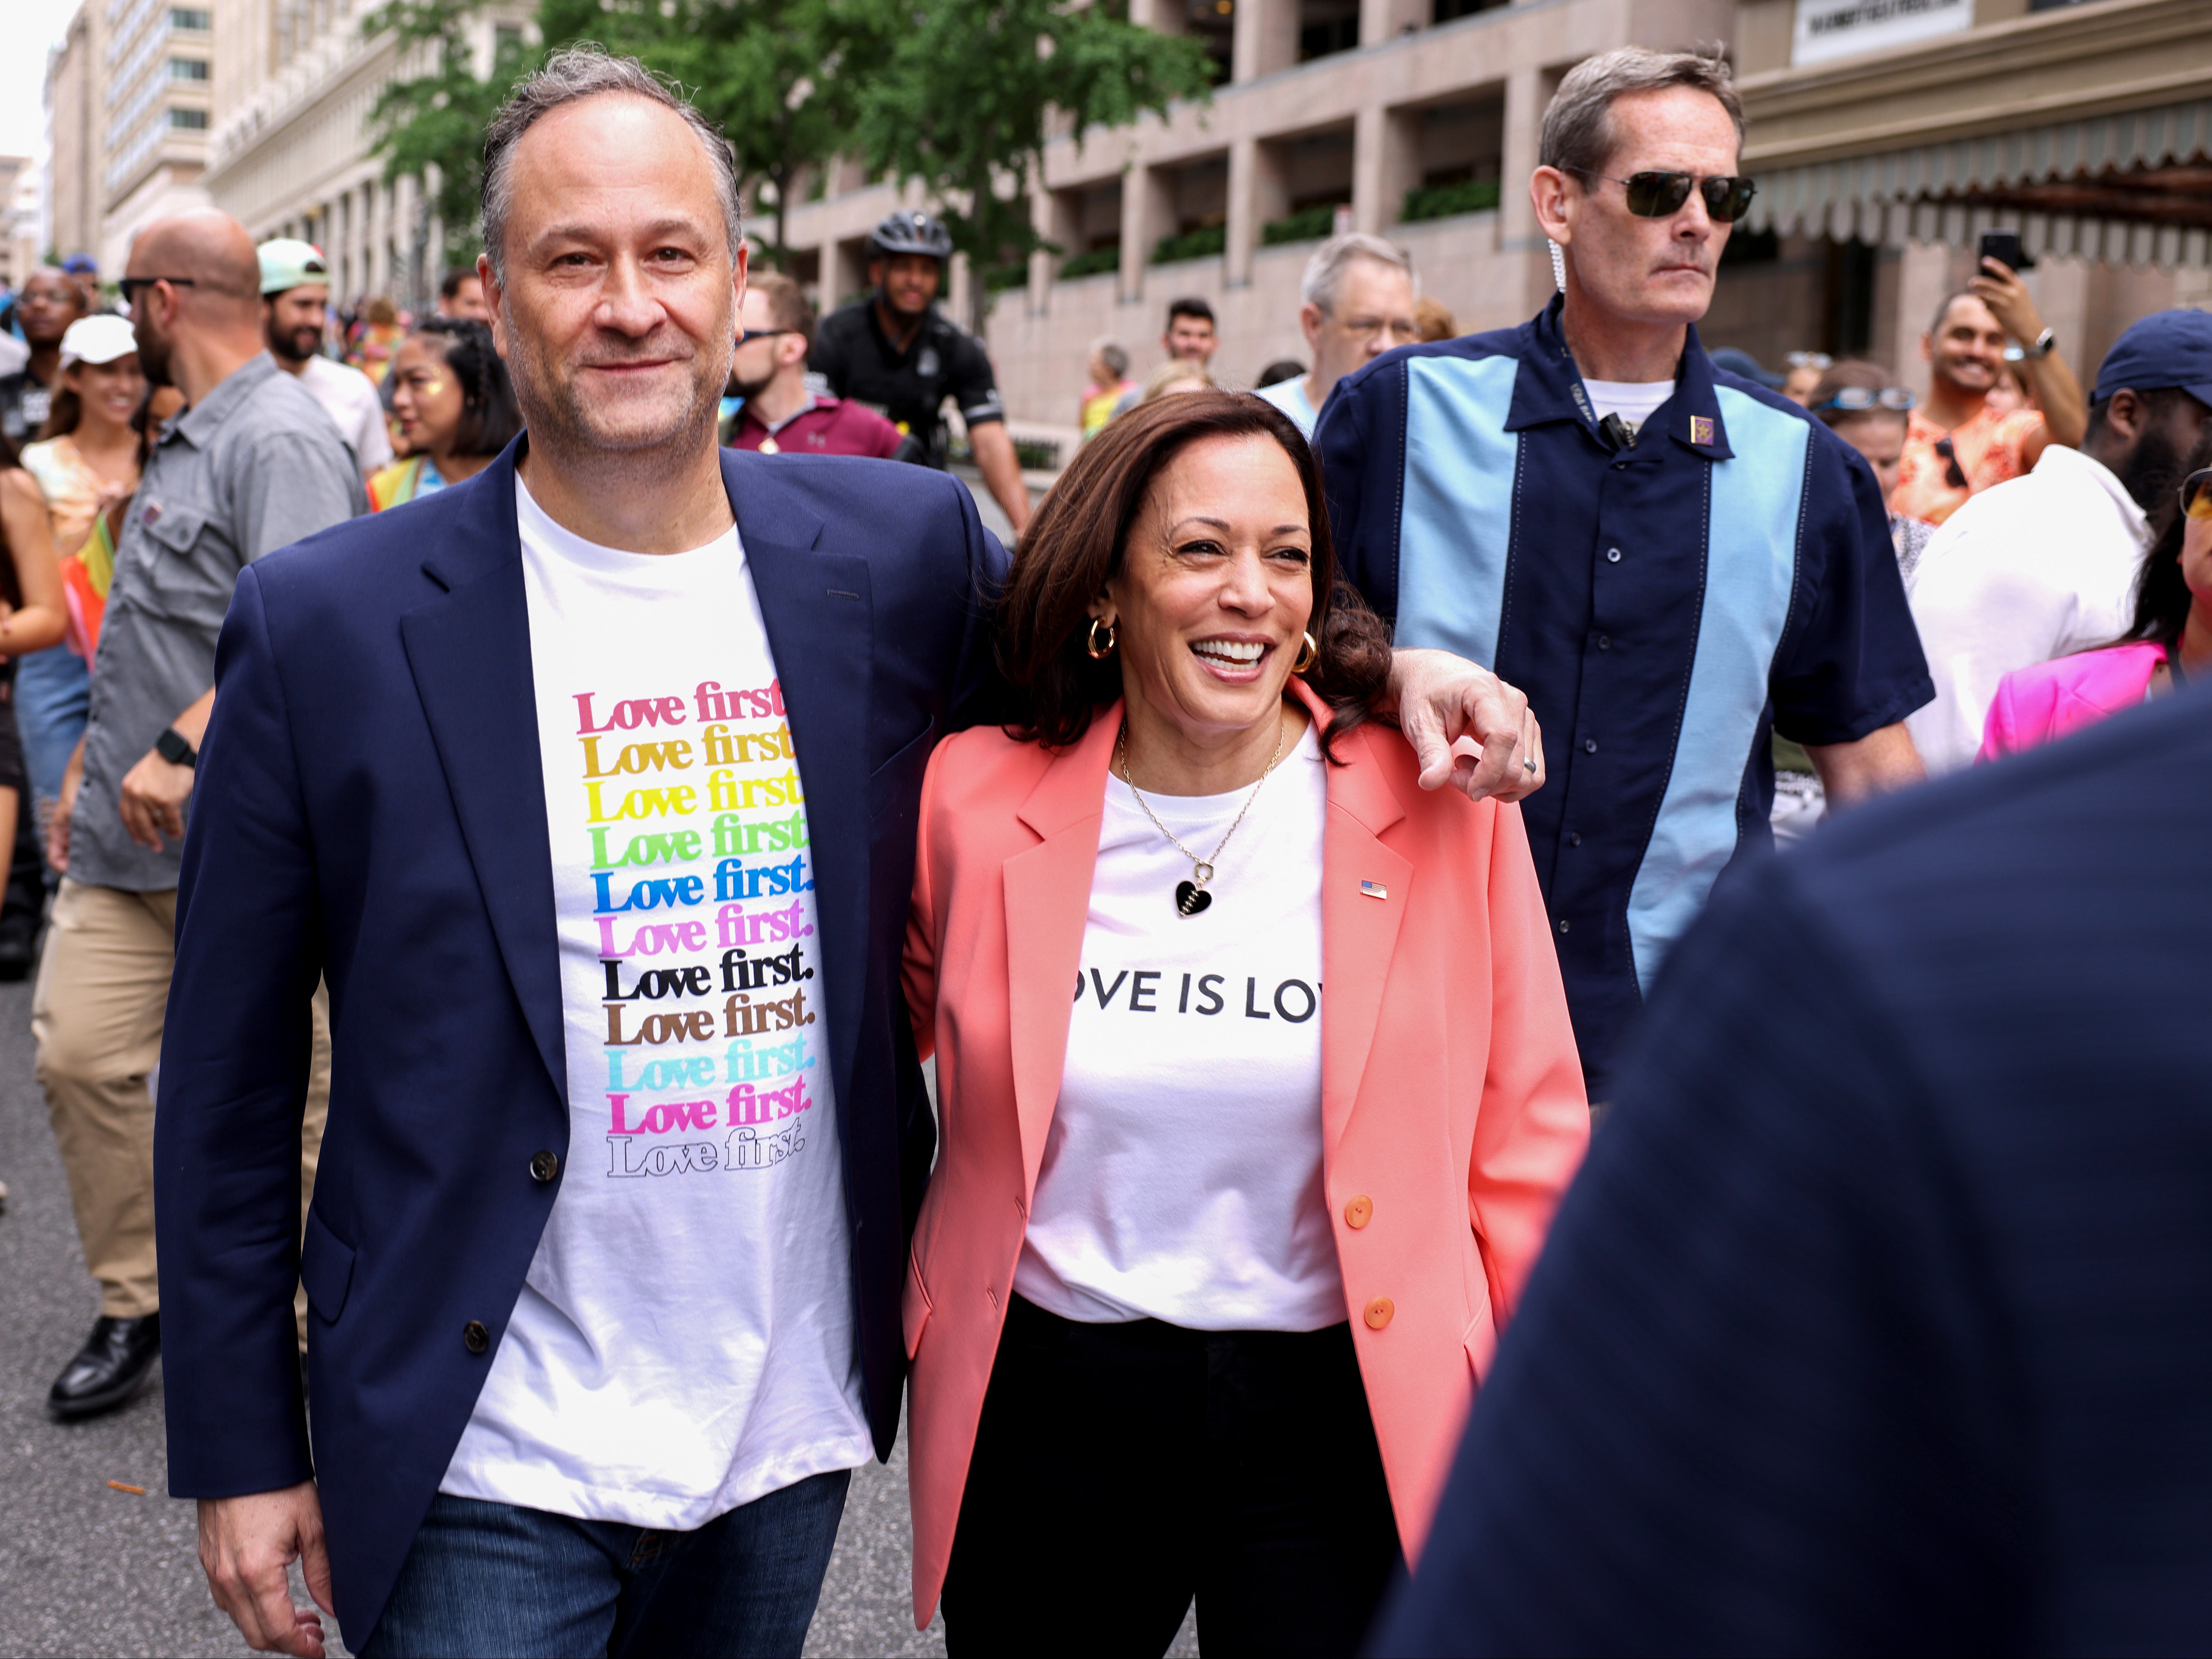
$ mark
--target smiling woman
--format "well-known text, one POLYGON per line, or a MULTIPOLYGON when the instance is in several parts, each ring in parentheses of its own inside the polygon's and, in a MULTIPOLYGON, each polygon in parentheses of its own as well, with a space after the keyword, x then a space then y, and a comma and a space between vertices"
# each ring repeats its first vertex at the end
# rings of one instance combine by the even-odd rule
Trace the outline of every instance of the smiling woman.
POLYGON ((919 1048, 938 1054, 942 1150, 923 1208, 906 1297, 919 1622, 943 1594, 952 1652, 1163 1651, 1196 1593, 1208 1642, 1253 1651, 1352 1653, 1400 1555, 1415 1551, 1460 1419, 1588 1133, 1580 1072, 1518 808, 1420 790, 1412 747, 1378 720, 1390 664, 1386 628, 1356 597, 1340 588, 1314 453, 1284 414, 1255 397, 1202 390, 1139 407, 1080 450, 1019 545, 996 623, 1009 725, 962 732, 935 750, 925 781, 905 981, 919 1048))

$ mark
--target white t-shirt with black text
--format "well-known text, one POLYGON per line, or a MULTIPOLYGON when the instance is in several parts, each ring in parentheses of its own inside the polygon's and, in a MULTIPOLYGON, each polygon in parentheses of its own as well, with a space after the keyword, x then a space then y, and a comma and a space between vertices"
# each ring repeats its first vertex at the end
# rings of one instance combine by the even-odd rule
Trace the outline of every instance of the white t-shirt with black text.
POLYGON ((860 1466, 873 1454, 861 1398, 839 1142, 823 1011, 811 834, 775 666, 735 527, 702 548, 671 556, 629 554, 586 543, 550 519, 518 478, 516 490, 559 939, 570 1119, 564 1177, 511 1320, 441 1491, 584 1517, 681 1531, 812 1474, 860 1466))
MULTIPOLYGON (((1207 908, 1187 918, 1176 913, 1176 889, 1193 868, 1145 812, 1117 772, 1109 777, 1062 1079, 1014 1280, 1020 1295, 1063 1318, 1098 1324, 1150 1317, 1192 1329, 1316 1330, 1346 1319, 1344 1293, 1322 1185, 1321 1093, 1322 862, 1327 803, 1324 763, 1310 726, 1268 779, 1216 863, 1207 908)), ((1200 856, 1211 854, 1251 791, 1208 797, 1144 796, 1161 818, 1200 856)))

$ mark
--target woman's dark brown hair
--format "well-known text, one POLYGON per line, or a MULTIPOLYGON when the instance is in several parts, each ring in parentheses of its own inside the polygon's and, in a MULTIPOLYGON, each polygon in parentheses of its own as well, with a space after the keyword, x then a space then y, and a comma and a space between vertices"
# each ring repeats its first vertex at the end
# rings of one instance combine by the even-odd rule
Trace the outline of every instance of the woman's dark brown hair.
POLYGON ((1280 410, 1254 395, 1215 391, 1171 395, 1118 417, 1082 448, 1045 498, 1018 548, 997 616, 997 658, 1007 687, 1009 730, 1018 738, 1063 749, 1080 740, 1097 712, 1122 695, 1119 658, 1095 661, 1086 652, 1090 605, 1123 566, 1130 532, 1158 475, 1188 444, 1211 437, 1262 437, 1274 441, 1290 459, 1301 477, 1311 538, 1314 606, 1309 627, 1318 645, 1318 659, 1301 677, 1332 710, 1333 720, 1320 737, 1326 754, 1335 739, 1376 716, 1386 692, 1391 655, 1389 629, 1355 593, 1336 583, 1336 565, 1318 461, 1297 427, 1280 410))

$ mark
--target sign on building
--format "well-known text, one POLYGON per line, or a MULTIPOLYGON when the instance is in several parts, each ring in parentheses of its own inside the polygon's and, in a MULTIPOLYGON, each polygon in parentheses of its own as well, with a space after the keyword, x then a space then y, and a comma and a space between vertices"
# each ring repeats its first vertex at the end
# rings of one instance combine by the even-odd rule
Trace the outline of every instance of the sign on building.
POLYGON ((1972 21, 1972 0, 1796 0, 1792 66, 1803 66, 1883 50, 1966 29, 1972 21))

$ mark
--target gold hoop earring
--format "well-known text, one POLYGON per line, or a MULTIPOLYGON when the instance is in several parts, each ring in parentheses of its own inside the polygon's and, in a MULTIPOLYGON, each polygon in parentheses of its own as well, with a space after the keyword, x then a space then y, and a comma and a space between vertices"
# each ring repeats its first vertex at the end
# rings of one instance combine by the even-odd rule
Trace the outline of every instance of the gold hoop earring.
POLYGON ((1103 647, 1099 642, 1098 633, 1101 619, 1094 617, 1091 621, 1085 647, 1088 655, 1095 660, 1103 660, 1111 656, 1116 647, 1116 633, 1115 625, 1111 623, 1106 623, 1106 635, 1103 647))
POLYGON ((1303 648, 1299 656, 1294 662, 1291 672, 1294 674, 1303 674, 1313 667, 1317 661, 1319 654, 1317 644, 1310 631, 1303 633, 1303 648))

